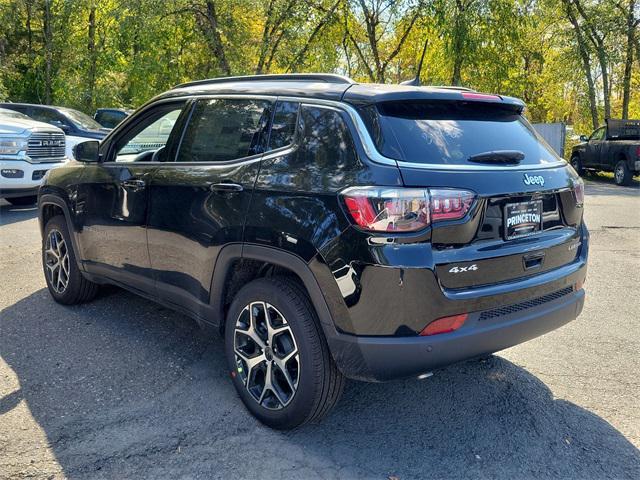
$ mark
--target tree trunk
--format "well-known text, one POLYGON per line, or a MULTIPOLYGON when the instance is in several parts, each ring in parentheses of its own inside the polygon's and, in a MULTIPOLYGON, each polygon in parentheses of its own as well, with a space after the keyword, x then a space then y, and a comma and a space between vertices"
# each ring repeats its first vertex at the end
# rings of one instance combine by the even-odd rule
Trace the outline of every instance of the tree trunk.
POLYGON ((214 1, 210 0, 206 0, 206 16, 208 25, 207 25, 206 30, 208 30, 208 38, 214 54, 218 61, 219 66, 223 73, 228 76, 231 75, 231 70, 225 54, 224 48, 219 30, 219 26, 217 14, 214 1))
POLYGON ((51 9, 51 0, 44 0, 44 20, 43 24, 45 53, 45 96, 44 100, 45 104, 51 104, 53 95, 52 80, 52 68, 53 44, 51 9))
POLYGON ((28 55, 31 62, 33 62, 34 53, 33 50, 33 34, 31 22, 32 20, 32 5, 28 0, 26 3, 26 15, 27 13, 26 20, 27 35, 28 45, 28 55))
POLYGON ((461 0, 456 0, 455 19, 453 41, 453 60, 454 62, 451 80, 451 85, 461 85, 461 72, 463 61, 464 40, 463 38, 465 34, 464 18, 465 12, 465 3, 461 0))
POLYGON ((89 63, 88 67, 87 90, 87 95, 85 104, 88 110, 89 111, 93 111, 94 105, 94 93, 96 77, 97 63, 97 54, 95 37, 96 33, 96 8, 95 3, 92 3, 89 14, 88 29, 88 44, 87 44, 89 63))
POLYGON ((589 101, 590 111, 592 119, 592 123, 594 130, 599 126, 599 121, 597 109, 595 90, 592 74, 591 66, 588 49, 579 24, 571 6, 571 0, 563 0, 566 8, 567 17, 572 25, 574 29, 578 46, 579 53, 582 60, 582 64, 588 88, 589 101))
POLYGON ((373 7, 374 9, 370 11, 364 0, 360 0, 360 4, 363 11, 368 42, 372 53, 374 64, 375 77, 374 81, 380 83, 384 83, 385 79, 385 75, 380 58, 378 47, 378 40, 376 35, 376 31, 380 21, 378 13, 375 9, 375 4, 373 7))
POLYGON ((601 70, 603 86, 604 112, 605 120, 611 117, 610 95, 610 85, 609 72, 606 47, 604 42, 605 38, 605 35, 600 35, 594 26, 591 19, 586 12, 578 0, 573 0, 576 8, 585 21, 587 33, 589 39, 595 48, 598 60, 601 70))
POLYGON ((629 10, 627 16, 627 39, 625 65, 623 77, 623 90, 622 113, 622 119, 628 119, 631 88, 631 78, 633 59, 634 42, 636 23, 634 16, 635 0, 629 0, 629 10))

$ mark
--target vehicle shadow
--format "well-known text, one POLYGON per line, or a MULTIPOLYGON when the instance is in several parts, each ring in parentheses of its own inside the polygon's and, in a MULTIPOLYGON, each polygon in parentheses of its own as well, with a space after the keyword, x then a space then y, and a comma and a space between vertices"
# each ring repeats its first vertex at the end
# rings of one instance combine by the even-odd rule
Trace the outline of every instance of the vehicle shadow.
MULTIPOLYGON (((54 303, 43 288, 0 312, 0 357, 14 373, 18 383, 0 401, 0 426, 3 416, 20 415, 22 401, 34 419, 22 419, 23 426, 35 421, 46 435, 47 444, 64 476, 86 478, 173 478, 177 477, 232 478, 418 478, 519 478, 542 477, 575 478, 634 478, 640 467, 640 452, 610 424, 583 408, 553 396, 545 384, 519 366, 499 357, 452 366, 423 381, 410 380, 383 384, 348 383, 345 395, 333 413, 321 422, 283 433, 265 428, 247 414, 228 379, 221 340, 208 340, 191 320, 123 291, 110 287, 91 304, 67 308, 54 303)), ((15 455, 9 476, 22 474, 20 461, 29 462, 22 452, 36 450, 26 428, 10 437, 0 456, 15 455)), ((39 470, 44 478, 54 472, 39 470)))
POLYGON ((0 199, 0 226, 6 225, 31 219, 37 217, 38 211, 36 205, 26 206, 13 206, 0 199))
POLYGON ((612 175, 590 174, 584 178, 585 182, 585 191, 586 195, 603 195, 626 196, 636 196, 640 195, 640 182, 638 177, 634 177, 630 186, 620 186, 616 185, 612 175))

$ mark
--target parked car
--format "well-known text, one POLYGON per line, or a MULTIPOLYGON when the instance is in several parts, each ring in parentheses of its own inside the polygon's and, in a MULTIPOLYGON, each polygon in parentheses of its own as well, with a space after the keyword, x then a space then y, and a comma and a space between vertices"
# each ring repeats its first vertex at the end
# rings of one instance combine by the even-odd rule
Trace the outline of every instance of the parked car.
POLYGON ((603 171, 614 172, 614 178, 617 185, 629 185, 634 175, 640 175, 640 120, 619 120, 607 119, 605 125, 597 129, 588 137, 580 135, 580 143, 573 147, 571 157, 571 163, 575 170, 581 175, 586 171, 603 171))
POLYGON ((87 142, 76 146, 77 162, 50 173, 39 194, 39 217, 43 238, 43 266, 49 292, 58 303, 73 304, 92 300, 100 284, 115 284, 194 317, 200 324, 223 335, 231 380, 247 409, 261 421, 275 428, 292 428, 325 415, 338 401, 346 377, 372 382, 407 377, 424 378, 440 367, 510 347, 562 326, 579 315, 583 307, 589 236, 583 220, 584 185, 575 170, 543 143, 522 115, 524 104, 518 99, 463 90, 364 84, 337 75, 301 74, 226 78, 187 83, 155 98, 119 125, 101 142, 87 142), (167 118, 176 118, 161 147, 139 148, 138 139, 149 130, 155 136, 167 118))
POLYGON ((4 198, 13 205, 27 205, 36 203, 38 189, 45 173, 49 170, 65 163, 65 135, 60 129, 44 123, 35 121, 28 117, 16 111, 0 108, 0 198, 4 198))
POLYGON ((79 143, 91 139, 103 139, 110 130, 104 128, 91 117, 77 110, 69 108, 43 105, 16 103, 0 103, 0 108, 10 109, 24 114, 35 120, 53 125, 63 130, 66 136, 66 154, 68 158, 73 158, 73 147, 79 143))
POLYGON ((113 128, 132 113, 132 110, 116 108, 100 108, 95 111, 94 118, 102 127, 111 129, 113 128))

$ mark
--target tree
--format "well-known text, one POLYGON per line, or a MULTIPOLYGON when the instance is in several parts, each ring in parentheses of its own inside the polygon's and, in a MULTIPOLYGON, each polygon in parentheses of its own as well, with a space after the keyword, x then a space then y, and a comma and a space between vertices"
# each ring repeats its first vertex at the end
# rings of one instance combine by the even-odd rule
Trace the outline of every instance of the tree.
MULTIPOLYGON (((622 112, 621 117, 627 120, 629 113, 629 106, 631 94, 631 81, 633 62, 633 53, 636 40, 635 36, 640 20, 635 18, 635 0, 628 0, 626 9, 622 2, 616 4, 626 19, 626 33, 625 62, 623 78, 623 93, 622 112)), ((636 54, 640 56, 640 50, 636 54)))
POLYGON ((582 62, 583 70, 588 88, 589 105, 590 109, 592 124, 594 129, 599 126, 598 112, 597 110, 596 97, 591 64, 588 48, 580 25, 577 18, 572 0, 563 0, 566 10, 566 14, 574 30, 577 42, 579 52, 582 62))
POLYGON ((364 68, 370 81, 384 83, 389 65, 396 57, 402 48, 421 13, 422 2, 408 3, 403 8, 399 8, 399 3, 393 0, 358 0, 356 6, 349 12, 345 22, 345 32, 356 52, 362 68, 364 68), (360 40, 363 35, 367 41, 360 40), (393 30, 393 34, 388 33, 393 30))

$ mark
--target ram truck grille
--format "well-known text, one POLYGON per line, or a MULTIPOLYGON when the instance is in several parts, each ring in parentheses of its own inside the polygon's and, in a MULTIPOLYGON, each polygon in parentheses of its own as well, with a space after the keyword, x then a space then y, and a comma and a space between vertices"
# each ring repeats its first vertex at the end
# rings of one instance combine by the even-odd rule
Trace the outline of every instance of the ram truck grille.
POLYGON ((35 162, 56 161, 62 161, 65 156, 65 135, 61 133, 51 132, 41 132, 32 134, 28 141, 27 154, 30 159, 35 162))

